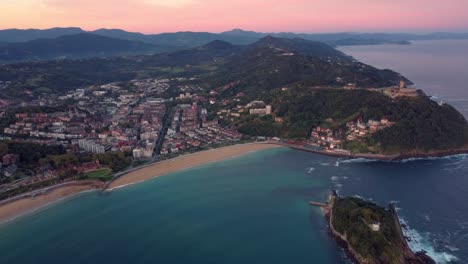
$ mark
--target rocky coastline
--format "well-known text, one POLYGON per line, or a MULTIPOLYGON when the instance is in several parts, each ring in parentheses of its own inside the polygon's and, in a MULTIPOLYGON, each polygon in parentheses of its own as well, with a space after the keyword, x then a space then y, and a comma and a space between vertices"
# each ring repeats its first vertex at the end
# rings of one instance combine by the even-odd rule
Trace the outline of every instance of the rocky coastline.
MULTIPOLYGON (((342 234, 336 230, 333 224, 333 212, 335 199, 339 198, 335 191, 329 197, 327 204, 321 206, 328 223, 329 233, 333 239, 335 239, 339 246, 345 250, 349 259, 358 264, 379 264, 394 263, 396 262, 388 262, 385 258, 371 257, 364 257, 353 248, 348 241, 346 233, 342 234)), ((403 233, 398 216, 394 207, 391 203, 388 209, 391 213, 397 227, 398 237, 400 241, 400 248, 401 256, 396 263, 400 264, 435 264, 436 262, 428 256, 427 256, 425 252, 413 252, 409 246, 403 233)), ((317 204, 311 202, 312 206, 317 204)))
POLYGON ((388 155, 383 154, 361 153, 352 153, 335 151, 319 150, 314 149, 306 147, 299 145, 289 144, 280 142, 272 141, 268 141, 267 144, 273 144, 291 148, 292 149, 335 157, 348 158, 354 159, 359 158, 376 160, 385 161, 396 161, 394 162, 410 159, 438 158, 456 155, 464 154, 468 154, 468 147, 457 149, 439 150, 435 151, 423 152, 414 151, 414 152, 403 153, 388 155))

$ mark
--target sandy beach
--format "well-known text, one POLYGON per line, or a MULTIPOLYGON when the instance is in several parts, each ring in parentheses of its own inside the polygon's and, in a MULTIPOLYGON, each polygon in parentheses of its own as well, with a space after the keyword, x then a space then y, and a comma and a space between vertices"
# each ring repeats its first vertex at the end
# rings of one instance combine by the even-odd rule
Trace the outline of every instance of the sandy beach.
POLYGON ((251 143, 249 144, 242 144, 203 151, 181 156, 173 159, 162 161, 155 164, 129 173, 122 176, 111 183, 108 187, 112 189, 146 180, 181 170, 222 160, 234 157, 247 153, 268 149, 282 147, 277 145, 256 143, 251 143))
MULTIPOLYGON (((268 149, 282 147, 278 145, 254 143, 231 146, 203 151, 181 156, 173 159, 162 161, 149 166, 128 173, 122 176, 110 184, 107 188, 112 189, 139 182, 181 170, 238 156, 247 153, 268 149)), ((78 182, 69 183, 63 186, 54 186, 47 189, 36 191, 37 195, 26 195, 27 197, 14 201, 0 205, 0 223, 6 222, 23 215, 75 194, 90 190, 104 188, 104 183, 97 181, 82 181, 78 182)))
POLYGON ((92 181, 85 182, 79 182, 72 184, 54 188, 53 186, 50 191, 47 191, 43 194, 38 195, 33 198, 32 197, 28 197, 9 203, 0 206, 0 223, 3 223, 28 213, 70 196, 76 194, 86 191, 101 188, 103 184, 102 182, 92 181))

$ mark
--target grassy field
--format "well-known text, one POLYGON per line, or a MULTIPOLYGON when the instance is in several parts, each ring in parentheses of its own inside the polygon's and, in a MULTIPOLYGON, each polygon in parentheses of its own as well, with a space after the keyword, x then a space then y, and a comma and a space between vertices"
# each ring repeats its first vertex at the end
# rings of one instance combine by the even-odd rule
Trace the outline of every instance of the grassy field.
POLYGON ((103 169, 99 169, 97 170, 84 173, 85 176, 89 179, 94 179, 98 180, 102 179, 106 180, 111 177, 111 171, 109 168, 105 168, 103 169))

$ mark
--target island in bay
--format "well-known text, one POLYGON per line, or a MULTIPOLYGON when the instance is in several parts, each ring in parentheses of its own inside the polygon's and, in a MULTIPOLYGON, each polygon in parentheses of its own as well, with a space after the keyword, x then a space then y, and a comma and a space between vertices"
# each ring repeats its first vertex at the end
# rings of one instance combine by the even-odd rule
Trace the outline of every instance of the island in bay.
POLYGON ((405 237, 394 205, 390 204, 388 209, 383 208, 372 202, 367 201, 357 197, 339 197, 335 191, 329 197, 328 202, 324 204, 316 202, 310 202, 311 205, 321 207, 328 221, 330 232, 337 240, 343 244, 352 259, 359 263, 367 264, 380 263, 391 263, 431 264, 436 262, 422 252, 418 252, 414 253, 409 247, 405 237))
MULTIPOLYGON (((217 40, 196 48, 160 54, 104 58, 62 59, 0 65, 0 155, 2 159, 0 183, 0 220, 7 220, 61 198, 90 189, 113 189, 165 174, 267 148, 286 147, 340 157, 359 157, 387 160, 398 160, 413 157, 441 156, 468 152, 468 122, 456 109, 447 104, 433 100, 404 76, 391 70, 381 70, 360 62, 323 43, 296 38, 288 39, 268 36, 250 45, 237 45, 217 40)), ((390 228, 389 235, 375 239, 401 239, 394 219, 389 212, 358 200, 339 198, 333 207, 340 219, 346 219, 347 210, 362 211, 363 226, 367 228, 375 221, 382 223, 391 218, 395 226, 390 228)), ((385 247, 369 253, 349 240, 350 246, 364 258, 382 256, 381 263, 410 256, 393 254, 402 244, 389 249, 385 247)), ((332 226, 342 235, 350 228, 345 221, 332 226)))

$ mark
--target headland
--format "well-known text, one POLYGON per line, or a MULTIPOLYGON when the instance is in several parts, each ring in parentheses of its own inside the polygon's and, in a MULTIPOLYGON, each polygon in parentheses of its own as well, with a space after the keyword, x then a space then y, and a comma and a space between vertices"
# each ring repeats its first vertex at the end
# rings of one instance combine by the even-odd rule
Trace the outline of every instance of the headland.
POLYGON ((336 239, 339 244, 345 248, 350 258, 357 263, 364 264, 406 263, 419 264, 436 264, 433 260, 423 252, 413 252, 408 244, 401 228, 398 216, 393 204, 390 204, 388 210, 375 204, 355 197, 351 197, 341 198, 334 192, 330 195, 327 204, 312 202, 309 203, 313 206, 317 206, 321 207, 327 219, 331 235, 336 239))
POLYGON ((464 147, 460 148, 443 150, 438 150, 423 152, 425 151, 415 151, 403 153, 391 154, 360 153, 353 153, 349 151, 343 150, 326 150, 313 148, 306 145, 300 142, 289 143, 278 141, 267 141, 266 143, 290 148, 301 151, 314 153, 328 156, 346 158, 358 158, 374 160, 387 161, 398 161, 415 158, 437 158, 455 155, 464 154, 468 154, 468 147, 464 147))

